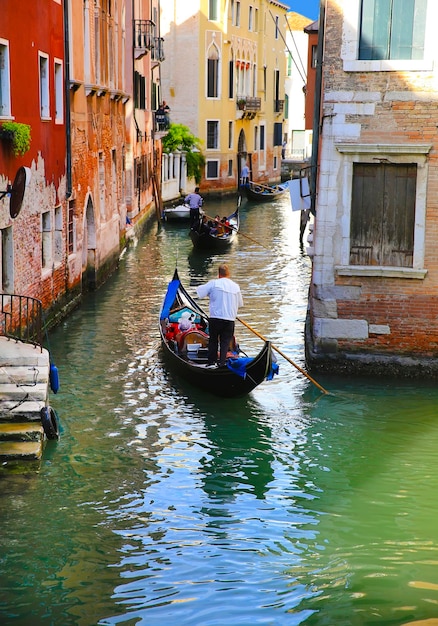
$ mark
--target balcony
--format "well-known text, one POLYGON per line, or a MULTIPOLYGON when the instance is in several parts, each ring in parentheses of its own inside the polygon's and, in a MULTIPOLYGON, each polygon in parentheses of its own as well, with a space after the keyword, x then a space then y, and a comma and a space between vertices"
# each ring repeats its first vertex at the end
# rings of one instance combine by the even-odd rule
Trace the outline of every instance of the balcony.
POLYGON ((134 20, 134 54, 136 59, 139 59, 146 55, 148 52, 154 48, 154 41, 157 37, 154 37, 155 29, 155 23, 150 20, 134 20))
POLYGON ((165 60, 164 49, 164 39, 159 37, 154 37, 153 39, 152 56, 152 60, 158 63, 163 61, 165 60))
POLYGON ((170 124, 169 114, 163 113, 156 111, 154 114, 154 128, 155 132, 162 133, 166 134, 170 124))
POLYGON ((277 113, 282 113, 284 109, 284 100, 274 100, 274 112, 277 113))
POLYGON ((236 106, 238 110, 243 111, 242 119, 254 119, 256 113, 261 110, 261 98, 252 97, 246 96, 238 96, 236 100, 236 106))

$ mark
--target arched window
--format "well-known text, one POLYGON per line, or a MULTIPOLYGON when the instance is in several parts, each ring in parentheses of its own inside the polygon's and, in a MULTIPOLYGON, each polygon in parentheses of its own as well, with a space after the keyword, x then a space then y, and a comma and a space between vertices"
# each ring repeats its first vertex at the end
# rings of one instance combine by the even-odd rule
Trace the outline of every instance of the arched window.
POLYGON ((212 44, 208 50, 207 71, 207 97, 215 98, 219 98, 219 53, 218 49, 215 44, 212 44))

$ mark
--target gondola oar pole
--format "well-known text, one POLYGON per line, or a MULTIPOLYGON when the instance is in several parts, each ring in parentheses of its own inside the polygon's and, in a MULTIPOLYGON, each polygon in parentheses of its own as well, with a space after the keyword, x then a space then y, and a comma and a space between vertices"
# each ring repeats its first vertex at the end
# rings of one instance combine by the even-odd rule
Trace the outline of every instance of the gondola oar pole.
MULTIPOLYGON (((256 244, 261 246, 267 250, 271 250, 271 249, 265 246, 258 241, 243 233, 242 232, 231 225, 227 225, 227 229, 228 228, 235 231, 240 235, 250 240, 256 244)), ((210 220, 214 221, 216 219, 211 216, 207 215, 205 216, 210 220)))
MULTIPOLYGON (((286 360, 291 364, 307 378, 319 389, 326 394, 330 393, 318 383, 306 372, 286 355, 277 347, 271 343, 272 348, 276 351, 286 360)), ((264 341, 269 341, 243 320, 240 317, 235 318, 257 336, 264 341)))

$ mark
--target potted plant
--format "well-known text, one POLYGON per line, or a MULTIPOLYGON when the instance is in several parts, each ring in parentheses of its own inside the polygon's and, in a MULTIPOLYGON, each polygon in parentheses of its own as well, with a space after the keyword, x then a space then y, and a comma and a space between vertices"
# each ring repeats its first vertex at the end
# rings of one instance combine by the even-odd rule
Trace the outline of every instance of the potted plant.
POLYGON ((246 99, 244 98, 239 98, 237 101, 237 105, 239 110, 244 110, 245 108, 246 103, 246 99))
POLYGON ((0 129, 0 137, 2 140, 10 143, 15 156, 22 156, 30 149, 31 137, 31 129, 30 125, 9 121, 2 122, 0 129))

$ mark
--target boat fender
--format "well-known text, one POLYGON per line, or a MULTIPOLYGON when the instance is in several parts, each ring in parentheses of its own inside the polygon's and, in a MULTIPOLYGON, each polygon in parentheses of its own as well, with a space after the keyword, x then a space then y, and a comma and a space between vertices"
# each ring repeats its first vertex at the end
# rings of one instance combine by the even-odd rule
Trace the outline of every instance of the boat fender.
POLYGON ((49 377, 51 390, 52 390, 54 394, 57 394, 60 385, 59 384, 59 375, 57 366, 51 362, 50 366, 50 370, 49 377))
POLYGON ((59 439, 59 433, 58 418, 56 413, 52 407, 48 406, 44 406, 40 412, 41 421, 45 435, 46 435, 47 439, 52 440, 59 439))

